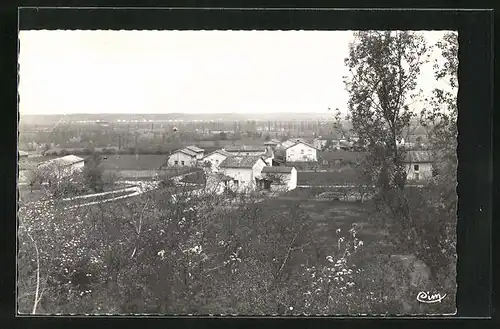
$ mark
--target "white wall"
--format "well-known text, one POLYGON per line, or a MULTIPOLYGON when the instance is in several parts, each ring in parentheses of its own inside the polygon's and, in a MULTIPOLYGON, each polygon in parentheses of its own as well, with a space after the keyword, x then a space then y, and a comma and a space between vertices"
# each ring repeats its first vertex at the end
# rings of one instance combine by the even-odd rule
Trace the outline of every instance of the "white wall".
POLYGON ((418 172, 419 180, 423 180, 428 179, 432 177, 432 163, 408 163, 406 165, 407 179, 410 180, 416 180, 416 175, 418 172), (418 164, 418 171, 413 167, 418 164))
POLYGON ((317 161, 317 150, 314 148, 304 144, 299 143, 287 149, 286 150, 286 161, 293 162, 298 162, 317 161))
POLYGON ((256 183, 255 178, 261 176, 262 170, 267 165, 265 161, 261 159, 254 164, 254 165, 252 169, 252 175, 253 175, 252 179, 254 186, 256 183))
POLYGON ((229 182, 230 187, 233 187, 239 190, 247 189, 252 187, 253 171, 251 168, 224 168, 223 170, 224 174, 228 176, 233 178, 233 180, 238 180, 238 186, 232 185, 232 182, 229 182))
POLYGON ((238 180, 239 182, 237 190, 255 189, 256 183, 255 178, 261 175, 262 169, 267 164, 262 160, 258 160, 252 168, 225 168, 221 170, 224 174, 233 178, 233 180, 238 180))
POLYGON ((297 186, 297 170, 294 168, 293 167, 290 176, 290 178, 288 182, 288 189, 291 190, 295 189, 297 186))
POLYGON ((178 161, 177 167, 178 166, 183 166, 181 161, 184 161, 184 166, 195 166, 196 164, 196 158, 181 152, 176 152, 169 157, 168 162, 168 166, 176 166, 174 161, 178 161))
POLYGON ((224 155, 219 153, 215 153, 208 155, 204 158, 203 158, 202 162, 209 161, 211 164, 211 169, 214 171, 218 171, 220 163, 224 161, 224 160, 228 157, 224 155))

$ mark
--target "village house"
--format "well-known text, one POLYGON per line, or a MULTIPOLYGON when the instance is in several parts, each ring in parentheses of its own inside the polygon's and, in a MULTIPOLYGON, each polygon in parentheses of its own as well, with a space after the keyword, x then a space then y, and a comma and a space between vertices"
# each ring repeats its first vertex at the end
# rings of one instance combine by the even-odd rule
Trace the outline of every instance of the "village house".
POLYGON ((184 149, 190 150, 196 154, 196 160, 201 160, 204 156, 204 149, 198 148, 200 147, 192 146, 186 146, 184 149))
POLYGON ((432 176, 434 159, 432 153, 428 151, 409 151, 405 154, 404 163, 406 168, 407 176, 407 180, 412 181, 419 181, 423 180, 428 179, 432 176))
POLYGON ((220 172, 226 177, 230 177, 232 181, 226 180, 225 182, 226 186, 237 191, 250 190, 255 190, 262 178, 262 169, 268 165, 262 156, 233 156, 225 159, 219 166, 220 172))
POLYGON ((42 172, 44 172, 56 178, 62 178, 70 176, 77 172, 83 171, 85 162, 85 159, 74 155, 65 156, 49 160, 38 164, 37 169, 42 172))
POLYGON ((199 157, 199 153, 198 153, 186 148, 184 148, 175 151, 171 153, 169 157, 167 162, 168 166, 172 167, 185 166, 192 167, 197 165, 197 158, 199 157))
POLYGON ((332 133, 332 134, 321 136, 319 136, 313 140, 312 145, 321 150, 327 145, 328 141, 331 141, 332 145, 332 149, 340 150, 340 143, 346 141, 345 137, 342 135, 332 133))
POLYGON ((262 156, 265 160, 267 165, 272 165, 272 161, 274 158, 274 153, 273 149, 270 145, 264 146, 248 146, 242 145, 240 146, 228 146, 225 148, 223 150, 233 155, 238 156, 262 156))
POLYGON ((207 162, 210 163, 210 167, 212 171, 217 172, 219 169, 219 165, 227 158, 232 156, 234 155, 222 149, 221 150, 217 150, 208 154, 202 159, 203 163, 207 162))
POLYGON ((302 138, 291 138, 281 143, 277 146, 283 149, 285 149, 289 147, 294 145, 295 144, 300 142, 301 143, 307 143, 309 142, 302 138))
POLYGON ((298 141, 293 144, 285 148, 285 158, 287 162, 317 162, 317 153, 318 149, 312 145, 306 142, 298 141))
POLYGON ((263 178, 260 182, 260 188, 272 191, 289 191, 295 189, 297 186, 297 171, 294 167, 278 166, 270 167, 272 166, 267 166, 262 169, 262 174, 263 178))

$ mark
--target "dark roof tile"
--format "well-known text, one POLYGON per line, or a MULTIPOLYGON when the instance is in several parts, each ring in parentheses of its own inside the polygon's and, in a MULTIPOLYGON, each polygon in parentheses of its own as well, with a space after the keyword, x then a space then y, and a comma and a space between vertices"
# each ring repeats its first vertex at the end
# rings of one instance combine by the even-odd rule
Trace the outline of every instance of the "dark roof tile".
POLYGON ((263 162, 264 160, 259 156, 234 156, 226 158, 224 161, 222 161, 219 167, 224 168, 252 168, 255 164, 260 158, 263 162))
POLYGON ((267 166, 263 168, 262 172, 265 173, 291 173, 294 168, 293 167, 279 166, 267 166))

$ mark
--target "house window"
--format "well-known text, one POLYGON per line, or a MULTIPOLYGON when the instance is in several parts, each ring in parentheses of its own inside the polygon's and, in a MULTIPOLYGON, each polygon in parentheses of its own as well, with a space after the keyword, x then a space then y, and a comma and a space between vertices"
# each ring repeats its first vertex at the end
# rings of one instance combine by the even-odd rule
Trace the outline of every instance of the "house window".
POLYGON ((414 176, 415 180, 417 180, 418 182, 419 178, 419 173, 415 173, 414 176))
POLYGON ((185 162, 183 161, 181 161, 181 165, 184 166, 185 164, 185 162))
POLYGON ((176 159, 174 162, 175 165, 178 165, 178 161, 176 159))
POLYGON ((414 171, 419 171, 419 165, 414 165, 414 171))
POLYGON ((304 154, 304 149, 301 149, 301 154, 304 154))
POLYGON ((217 158, 215 161, 217 165, 219 164, 219 160, 217 158))
POLYGON ((233 180, 235 186, 238 186, 239 185, 239 181, 237 180, 233 180))

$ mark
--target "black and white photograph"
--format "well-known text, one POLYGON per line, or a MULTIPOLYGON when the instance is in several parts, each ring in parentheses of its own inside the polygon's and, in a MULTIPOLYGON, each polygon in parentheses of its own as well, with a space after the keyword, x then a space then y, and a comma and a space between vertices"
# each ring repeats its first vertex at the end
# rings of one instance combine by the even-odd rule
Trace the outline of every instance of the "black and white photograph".
POLYGON ((458 31, 447 30, 19 30, 18 113, 17 315, 212 315, 271 316, 452 315, 456 314, 457 216, 457 153, 458 31))

